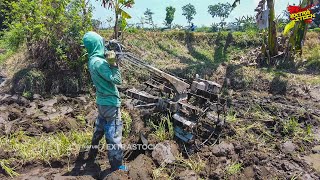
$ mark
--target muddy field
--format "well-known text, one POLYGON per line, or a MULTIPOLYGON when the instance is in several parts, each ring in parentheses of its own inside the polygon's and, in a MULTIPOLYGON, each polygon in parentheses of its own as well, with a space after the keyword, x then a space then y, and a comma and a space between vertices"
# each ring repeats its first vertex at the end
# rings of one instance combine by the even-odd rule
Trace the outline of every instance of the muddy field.
MULTIPOLYGON (((262 77, 257 77, 254 86, 248 89, 242 87, 243 82, 239 77, 228 72, 227 67, 221 67, 215 78, 221 84, 227 82, 228 91, 227 96, 229 105, 227 118, 220 137, 215 144, 204 146, 197 151, 190 153, 185 145, 177 139, 163 141, 155 140, 151 133, 152 129, 146 125, 146 117, 152 116, 152 111, 131 109, 127 106, 125 98, 122 109, 128 113, 132 120, 129 135, 124 140, 124 144, 141 143, 141 131, 149 142, 157 144, 157 148, 152 151, 126 151, 126 163, 129 167, 129 172, 114 172, 110 174, 105 150, 102 149, 99 155, 97 164, 88 167, 85 160, 87 155, 86 149, 82 147, 66 156, 62 156, 45 160, 40 158, 31 160, 24 160, 20 149, 10 149, 10 141, 3 141, 23 132, 24 137, 45 137, 54 136, 62 132, 67 134, 71 131, 88 132, 87 140, 89 141, 93 125, 97 113, 92 94, 70 97, 59 95, 44 97, 36 94, 28 99, 19 95, 0 93, 0 134, 2 138, 2 147, 0 147, 0 160, 10 160, 7 165, 14 168, 14 172, 21 174, 13 179, 169 179, 274 179, 320 179, 320 131, 319 127, 320 121, 320 86, 311 86, 297 85, 284 87, 273 81, 267 81, 262 77)), ((10 177, 3 167, 0 170, 0 179, 6 179, 10 177)), ((0 76, 0 88, 6 86, 5 76, 0 76)), ((20 143, 27 143, 22 137, 20 143)))

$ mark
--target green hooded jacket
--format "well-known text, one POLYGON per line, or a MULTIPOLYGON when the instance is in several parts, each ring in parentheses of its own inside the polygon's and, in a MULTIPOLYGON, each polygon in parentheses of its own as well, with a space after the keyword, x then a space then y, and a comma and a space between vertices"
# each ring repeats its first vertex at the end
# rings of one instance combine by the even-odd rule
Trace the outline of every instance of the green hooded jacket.
POLYGON ((105 60, 104 52, 105 48, 104 47, 104 41, 102 37, 98 34, 94 32, 88 32, 83 36, 83 41, 84 45, 87 50, 89 58, 88 65, 89 70, 91 75, 91 78, 96 88, 96 103, 99 105, 106 105, 120 107, 121 101, 120 103, 120 98, 118 90, 116 86, 122 84, 121 74, 118 67, 108 65, 110 64, 105 60))

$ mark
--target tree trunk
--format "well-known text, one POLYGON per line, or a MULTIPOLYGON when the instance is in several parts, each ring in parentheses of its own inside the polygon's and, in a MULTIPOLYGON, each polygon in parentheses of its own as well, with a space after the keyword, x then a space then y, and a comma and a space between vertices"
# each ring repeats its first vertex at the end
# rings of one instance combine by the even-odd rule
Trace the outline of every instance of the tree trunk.
POLYGON ((267 4, 270 11, 269 14, 269 21, 268 38, 268 47, 269 53, 271 57, 276 56, 278 53, 277 41, 277 37, 276 22, 274 21, 275 19, 274 1, 275 0, 267 0, 267 4))
POLYGON ((115 19, 114 34, 114 39, 118 40, 116 39, 118 39, 119 29, 118 21, 119 17, 116 11, 115 14, 116 12, 115 19))

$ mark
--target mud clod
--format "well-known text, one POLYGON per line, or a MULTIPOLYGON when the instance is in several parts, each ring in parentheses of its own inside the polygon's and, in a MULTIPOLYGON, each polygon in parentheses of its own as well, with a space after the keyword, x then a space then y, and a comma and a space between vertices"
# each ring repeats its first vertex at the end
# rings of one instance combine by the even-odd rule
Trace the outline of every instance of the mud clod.
POLYGON ((199 177, 194 171, 190 170, 186 170, 181 172, 177 175, 176 179, 179 180, 198 180, 199 178, 199 177))
POLYGON ((250 166, 251 167, 246 167, 243 171, 244 176, 247 178, 254 178, 255 176, 254 168, 250 166))
POLYGON ((311 154, 311 155, 303 157, 304 160, 311 166, 319 173, 320 173, 320 154, 311 154))
POLYGON ((130 178, 135 179, 139 179, 143 180, 152 179, 152 172, 155 166, 152 159, 146 155, 140 154, 136 159, 129 164, 129 174, 130 178))
POLYGON ((288 141, 282 144, 282 151, 286 153, 290 153, 294 152, 297 148, 297 147, 292 141, 288 141))
POLYGON ((177 155, 179 151, 178 152, 178 147, 175 143, 168 141, 166 141, 162 143, 158 143, 155 147, 152 153, 152 157, 156 160, 158 164, 169 163, 173 163, 176 159, 175 160, 175 155, 177 155))
POLYGON ((234 152, 234 148, 233 144, 229 144, 225 142, 223 142, 219 144, 215 146, 214 145, 211 149, 211 153, 212 151, 213 155, 220 157, 221 156, 225 156, 230 155, 236 153, 234 152))

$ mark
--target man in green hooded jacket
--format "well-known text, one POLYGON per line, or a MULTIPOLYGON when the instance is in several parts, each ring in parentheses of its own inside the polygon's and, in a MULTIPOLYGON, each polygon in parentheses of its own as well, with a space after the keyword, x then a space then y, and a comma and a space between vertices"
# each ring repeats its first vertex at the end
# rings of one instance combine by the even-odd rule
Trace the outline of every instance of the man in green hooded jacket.
POLYGON ((117 170, 119 169, 126 170, 126 166, 122 165, 123 154, 121 141, 122 137, 122 123, 120 109, 120 98, 118 90, 116 86, 122 84, 121 74, 118 65, 114 61, 106 60, 104 42, 103 38, 98 34, 94 32, 87 32, 83 38, 84 45, 87 50, 89 58, 88 65, 91 76, 91 78, 96 89, 96 102, 98 109, 98 116, 95 123, 95 127, 88 158, 88 162, 94 162, 97 155, 99 142, 102 138, 104 134, 107 142, 108 156, 110 165, 112 170, 117 170))

